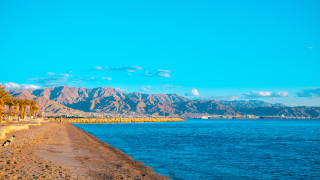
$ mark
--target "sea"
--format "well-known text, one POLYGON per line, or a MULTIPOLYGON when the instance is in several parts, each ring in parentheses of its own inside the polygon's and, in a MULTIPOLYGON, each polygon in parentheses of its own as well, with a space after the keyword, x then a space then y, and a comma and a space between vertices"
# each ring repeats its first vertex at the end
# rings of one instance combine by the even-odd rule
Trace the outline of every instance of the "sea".
POLYGON ((282 120, 262 119, 211 119, 207 120, 197 119, 189 119, 183 122, 139 123, 89 124, 73 124, 76 126, 117 148, 134 158, 135 160, 144 162, 144 165, 152 167, 157 173, 179 180, 190 179, 234 179, 320 179, 320 120, 292 120, 288 119, 282 120))

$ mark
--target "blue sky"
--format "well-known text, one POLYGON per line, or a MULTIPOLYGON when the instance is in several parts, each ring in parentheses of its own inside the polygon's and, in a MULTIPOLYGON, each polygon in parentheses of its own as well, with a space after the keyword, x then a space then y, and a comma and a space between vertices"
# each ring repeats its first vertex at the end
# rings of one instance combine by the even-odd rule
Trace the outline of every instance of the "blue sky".
POLYGON ((8 88, 41 88, 62 85, 82 87, 112 87, 121 89, 127 92, 137 91, 149 93, 176 93, 192 98, 237 99, 258 99, 267 101, 284 103, 288 105, 320 105, 320 77, 319 73, 320 61, 320 2, 316 0, 298 1, 203 1, 174 0, 166 1, 95 1, 39 1, 16 1, 2 0, 0 4, 0 59, 1 63, 0 82, 8 88))

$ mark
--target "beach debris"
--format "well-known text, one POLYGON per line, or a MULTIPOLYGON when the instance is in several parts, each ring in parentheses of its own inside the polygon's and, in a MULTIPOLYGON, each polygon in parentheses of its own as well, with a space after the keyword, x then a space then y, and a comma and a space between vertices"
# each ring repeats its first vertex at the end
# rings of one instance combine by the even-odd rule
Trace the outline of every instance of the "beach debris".
POLYGON ((14 137, 15 138, 14 134, 12 137, 5 141, 2 145, 3 146, 5 146, 10 145, 10 147, 13 142, 14 137))

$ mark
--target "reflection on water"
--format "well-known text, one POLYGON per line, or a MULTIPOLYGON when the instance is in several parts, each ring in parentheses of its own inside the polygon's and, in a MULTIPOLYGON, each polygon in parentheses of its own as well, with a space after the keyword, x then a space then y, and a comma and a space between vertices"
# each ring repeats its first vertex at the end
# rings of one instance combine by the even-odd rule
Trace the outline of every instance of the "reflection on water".
POLYGON ((77 126, 115 147, 119 148, 127 154, 132 156, 136 160, 141 161, 152 167, 157 172, 164 175, 170 176, 174 179, 255 179, 295 179, 316 178, 320 177, 320 120, 188 120, 184 122, 160 123, 104 124, 74 124, 77 126))

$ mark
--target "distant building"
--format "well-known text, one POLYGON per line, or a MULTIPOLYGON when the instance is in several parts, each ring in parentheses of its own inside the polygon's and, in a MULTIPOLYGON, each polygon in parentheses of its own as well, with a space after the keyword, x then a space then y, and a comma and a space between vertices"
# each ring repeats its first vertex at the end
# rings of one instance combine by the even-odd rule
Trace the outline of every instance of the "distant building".
POLYGON ((223 119, 227 118, 223 115, 213 115, 215 116, 210 116, 207 118, 212 119, 223 119))
POLYGON ((247 118, 254 119, 259 118, 257 116, 253 115, 246 115, 247 118))
POLYGON ((281 119, 281 117, 277 116, 260 116, 260 119, 281 119))

